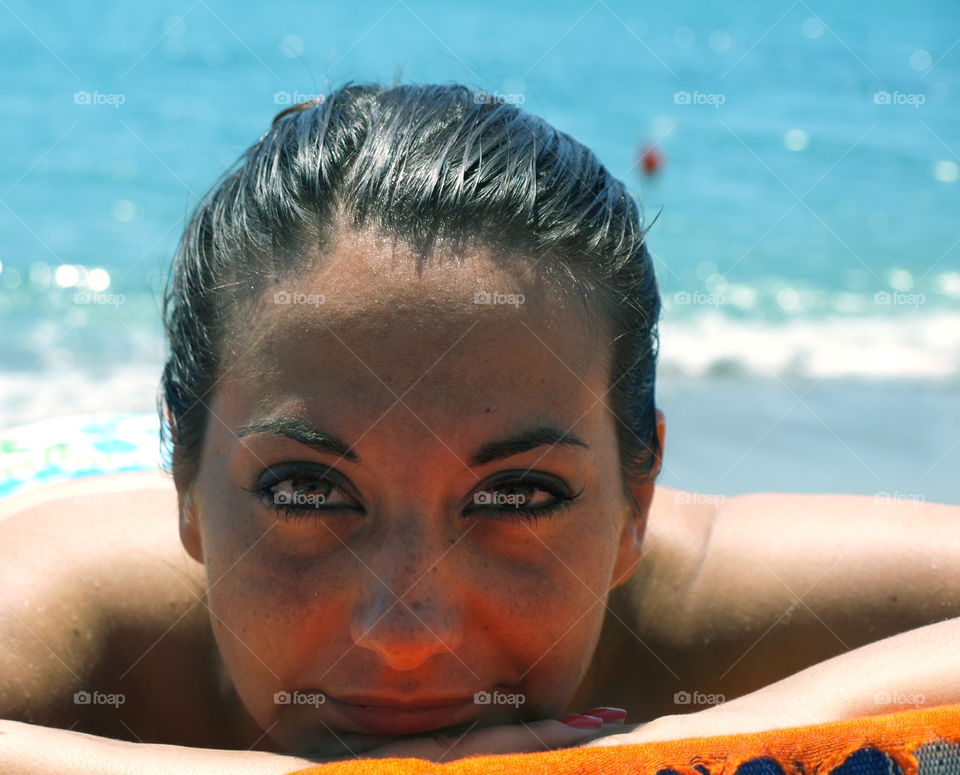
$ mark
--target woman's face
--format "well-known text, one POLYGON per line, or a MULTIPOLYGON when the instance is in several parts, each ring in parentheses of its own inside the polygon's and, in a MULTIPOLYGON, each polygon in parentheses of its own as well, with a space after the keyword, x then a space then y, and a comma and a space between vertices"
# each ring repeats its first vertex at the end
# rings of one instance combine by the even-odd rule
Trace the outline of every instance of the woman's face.
POLYGON ((636 513, 623 493, 613 419, 608 409, 605 345, 589 339, 581 311, 561 305, 530 273, 504 271, 480 252, 461 265, 430 266, 418 277, 412 258, 371 237, 355 236, 336 245, 317 269, 268 290, 226 344, 226 363, 209 406, 207 431, 198 470, 187 492, 181 492, 181 534, 186 549, 206 566, 212 623, 222 659, 248 712, 283 751, 321 753, 338 737, 411 735, 441 728, 532 720, 563 715, 589 665, 599 637, 608 590, 629 578, 639 559, 645 514, 636 513))

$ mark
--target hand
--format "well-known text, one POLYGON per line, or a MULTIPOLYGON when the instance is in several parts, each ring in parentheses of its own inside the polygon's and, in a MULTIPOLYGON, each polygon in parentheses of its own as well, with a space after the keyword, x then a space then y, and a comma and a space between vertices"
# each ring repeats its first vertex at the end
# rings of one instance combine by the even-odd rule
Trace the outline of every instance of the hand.
POLYGON ((734 734, 740 734, 814 723, 814 721, 781 716, 778 723, 777 716, 769 711, 728 709, 722 705, 686 714, 672 714, 659 717, 649 722, 627 726, 619 733, 606 735, 584 743, 581 747, 595 747, 637 744, 660 741, 734 734))
POLYGON ((622 727, 627 712, 614 708, 596 708, 576 716, 572 716, 562 721, 549 719, 532 722, 484 727, 458 735, 448 733, 411 738, 395 742, 361 753, 360 758, 408 757, 425 759, 436 762, 449 761, 470 756, 541 751, 573 747, 622 727))

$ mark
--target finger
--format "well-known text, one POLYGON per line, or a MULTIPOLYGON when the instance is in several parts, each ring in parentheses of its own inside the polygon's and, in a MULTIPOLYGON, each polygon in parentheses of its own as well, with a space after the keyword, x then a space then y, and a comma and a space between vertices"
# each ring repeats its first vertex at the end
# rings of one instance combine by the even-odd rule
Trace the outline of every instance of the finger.
POLYGON ((457 757, 506 752, 528 752, 557 749, 578 745, 603 733, 602 726, 578 727, 557 720, 547 719, 528 723, 523 723, 480 729, 470 733, 457 741, 454 747, 457 757))
POLYGON ((469 756, 508 753, 519 753, 558 749, 579 745, 603 733, 603 728, 578 728, 553 719, 540 721, 482 728, 459 735, 441 734, 407 740, 387 745, 364 754, 368 757, 416 757, 438 762, 449 761, 469 756))
POLYGON ((617 734, 599 737, 582 743, 580 747, 601 747, 622 745, 637 742, 628 735, 622 734, 617 734))
POLYGON ((613 734, 607 734, 588 741, 582 744, 582 747, 600 747, 642 743, 646 741, 652 721, 623 726, 613 734), (648 728, 647 732, 642 732, 636 731, 646 727, 648 728))

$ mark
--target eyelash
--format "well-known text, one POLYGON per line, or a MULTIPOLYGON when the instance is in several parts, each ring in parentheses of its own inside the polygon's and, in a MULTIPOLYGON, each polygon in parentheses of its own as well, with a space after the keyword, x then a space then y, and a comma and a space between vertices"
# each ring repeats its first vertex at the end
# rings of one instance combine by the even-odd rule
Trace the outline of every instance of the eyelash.
MULTIPOLYGON (((354 508, 342 506, 320 508, 305 507, 275 502, 274 487, 288 481, 294 482, 305 480, 329 484, 331 488, 346 489, 329 475, 330 470, 319 473, 306 469, 281 469, 282 473, 275 473, 266 481, 244 489, 260 499, 267 507, 280 514, 284 521, 298 523, 312 519, 323 513, 332 513, 358 510, 354 508)), ((549 494, 554 500, 546 505, 524 508, 509 507, 491 510, 499 515, 495 519, 515 523, 535 523, 541 519, 566 509, 583 493, 583 488, 574 494, 547 486, 536 477, 517 476, 513 478, 505 478, 488 485, 484 491, 495 491, 505 485, 530 486, 549 494)))
POLYGON ((518 523, 536 523, 541 519, 553 515, 562 510, 569 507, 579 496, 580 492, 570 495, 552 492, 543 488, 547 492, 555 498, 554 502, 543 506, 531 507, 526 509, 508 508, 497 510, 500 515, 496 518, 504 521, 518 523))

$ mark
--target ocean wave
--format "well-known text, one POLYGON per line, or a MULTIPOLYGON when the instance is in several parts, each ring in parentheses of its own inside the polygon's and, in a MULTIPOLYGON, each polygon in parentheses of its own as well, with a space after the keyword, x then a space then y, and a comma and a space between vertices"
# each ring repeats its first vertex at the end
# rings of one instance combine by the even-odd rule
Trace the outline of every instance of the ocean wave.
POLYGON ((141 414, 156 412, 156 398, 159 382, 157 365, 153 363, 133 363, 129 364, 106 365, 96 372, 80 369, 62 370, 6 371, 0 372, 0 428, 7 428, 63 416, 103 412, 141 414))
POLYGON ((663 376, 772 376, 793 375, 827 378, 853 377, 870 378, 948 378, 960 375, 960 312, 946 310, 889 316, 844 316, 808 317, 776 323, 735 319, 713 310, 706 310, 693 317, 661 321, 659 373, 663 376))

